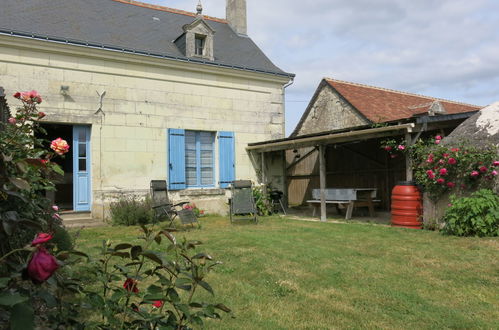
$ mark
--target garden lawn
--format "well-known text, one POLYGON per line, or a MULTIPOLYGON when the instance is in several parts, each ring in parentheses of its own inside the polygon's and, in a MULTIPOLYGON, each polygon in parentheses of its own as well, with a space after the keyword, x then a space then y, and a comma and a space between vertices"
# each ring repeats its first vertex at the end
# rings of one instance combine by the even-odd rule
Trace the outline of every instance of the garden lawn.
MULTIPOLYGON (((177 238, 197 239, 204 243, 197 250, 207 252, 222 262, 207 279, 216 292, 215 299, 203 292, 203 297, 215 302, 223 302, 233 310, 234 318, 224 315, 222 321, 210 320, 206 322, 206 329, 321 329, 344 328, 499 328, 499 239, 449 237, 433 232, 357 223, 326 223, 299 221, 275 217, 261 218, 258 225, 244 223, 231 225, 227 218, 217 217, 201 217, 202 228, 176 233, 177 238)), ((96 254, 104 239, 109 239, 114 243, 135 241, 140 229, 136 227, 102 227, 83 229, 77 241, 77 249, 96 254)))

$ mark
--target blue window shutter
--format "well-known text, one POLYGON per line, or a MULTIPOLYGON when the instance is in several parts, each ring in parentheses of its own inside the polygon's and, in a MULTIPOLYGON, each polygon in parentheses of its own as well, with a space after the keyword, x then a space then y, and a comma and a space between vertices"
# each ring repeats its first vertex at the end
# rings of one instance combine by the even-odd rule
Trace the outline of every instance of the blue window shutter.
POLYGON ((185 133, 183 129, 168 129, 168 143, 169 147, 168 151, 169 169, 169 189, 173 190, 186 189, 185 163, 185 133))
POLYGON ((235 180, 235 141, 233 132, 225 132, 221 131, 218 136, 219 142, 219 180, 220 188, 227 188, 231 182, 235 180))

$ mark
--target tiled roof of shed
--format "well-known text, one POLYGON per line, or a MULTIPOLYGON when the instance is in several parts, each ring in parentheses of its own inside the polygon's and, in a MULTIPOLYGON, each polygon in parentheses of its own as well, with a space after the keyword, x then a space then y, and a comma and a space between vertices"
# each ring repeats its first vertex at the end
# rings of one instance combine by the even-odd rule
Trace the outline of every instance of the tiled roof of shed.
POLYGON ((376 123, 396 121, 427 113, 434 101, 438 101, 444 108, 447 114, 455 114, 480 110, 479 106, 446 100, 415 94, 349 82, 326 78, 326 82, 340 94, 363 115, 369 120, 376 123))
POLYGON ((214 38, 214 61, 188 59, 172 42, 184 32, 182 27, 193 22, 197 14, 171 8, 147 4, 131 0, 1 0, 0 9, 0 34, 33 38, 40 40, 65 43, 82 46, 121 51, 145 55, 175 59, 185 61, 199 62, 214 65, 291 77, 295 75, 283 71, 272 63, 253 41, 249 37, 237 34, 224 19, 203 16, 207 24, 216 31, 214 38))

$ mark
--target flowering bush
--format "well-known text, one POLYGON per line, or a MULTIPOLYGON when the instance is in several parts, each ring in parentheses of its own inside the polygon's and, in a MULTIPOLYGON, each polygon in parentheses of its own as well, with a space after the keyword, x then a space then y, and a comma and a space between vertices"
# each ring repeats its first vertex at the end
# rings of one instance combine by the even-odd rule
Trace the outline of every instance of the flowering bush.
POLYGON ((185 204, 183 207, 183 209, 192 210, 196 216, 196 217, 200 217, 204 216, 204 210, 199 209, 196 205, 197 204, 192 203, 190 204, 185 204))
POLYGON ((448 147, 440 144, 441 137, 437 136, 434 140, 427 142, 420 140, 410 148, 410 154, 413 159, 414 173, 415 179, 419 184, 423 185, 425 190, 433 200, 437 200, 443 193, 448 192, 472 191, 481 188, 491 187, 493 184, 493 180, 498 174, 497 148, 492 146, 479 148, 463 143, 455 147, 448 147))
POLYGON ((388 152, 391 158, 395 158, 400 154, 402 154, 406 152, 406 148, 405 141, 403 140, 388 139, 381 142, 381 148, 388 152))
MULTIPOLYGON (((63 265, 71 264, 73 259, 61 257, 63 244, 66 248, 72 248, 67 239, 68 235, 63 226, 56 206, 52 205, 44 196, 45 191, 54 189, 54 184, 48 179, 53 172, 63 174, 62 169, 51 159, 59 155, 44 148, 42 139, 37 138, 39 132, 43 132, 38 122, 46 114, 37 110, 37 105, 42 102, 41 96, 35 91, 14 93, 14 96, 22 102, 15 115, 0 125, 0 279, 0 328, 33 328, 35 323, 42 328, 50 328, 49 324, 71 327, 71 323, 67 317, 75 304, 69 299, 70 295, 68 289, 73 282, 63 271, 59 272, 63 265), (56 270, 59 274, 55 280, 53 275, 56 270), (62 305, 67 313, 61 313, 62 305)), ((64 144, 62 139, 57 143, 64 144)))

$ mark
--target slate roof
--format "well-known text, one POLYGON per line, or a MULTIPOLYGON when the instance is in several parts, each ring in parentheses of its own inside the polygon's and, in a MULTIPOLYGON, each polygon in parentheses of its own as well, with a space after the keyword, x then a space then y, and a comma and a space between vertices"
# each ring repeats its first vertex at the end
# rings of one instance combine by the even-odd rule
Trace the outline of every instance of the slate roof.
POLYGON ((482 107, 474 105, 457 102, 426 96, 399 91, 355 83, 332 79, 325 79, 328 84, 332 87, 364 116, 373 123, 378 123, 395 121, 409 118, 423 114, 427 114, 433 102, 438 101, 444 107, 446 114, 455 114, 476 111, 482 107))
POLYGON ((212 62, 200 59, 187 59, 172 42, 183 33, 182 26, 194 21, 196 14, 175 9, 147 4, 131 0, 0 0, 0 33, 55 42, 63 42, 88 47, 93 47, 139 54, 207 64, 293 77, 294 75, 283 71, 272 63, 250 38, 236 33, 225 20, 205 16, 206 23, 216 31, 214 38, 214 52, 215 60, 212 62))

